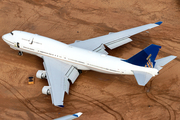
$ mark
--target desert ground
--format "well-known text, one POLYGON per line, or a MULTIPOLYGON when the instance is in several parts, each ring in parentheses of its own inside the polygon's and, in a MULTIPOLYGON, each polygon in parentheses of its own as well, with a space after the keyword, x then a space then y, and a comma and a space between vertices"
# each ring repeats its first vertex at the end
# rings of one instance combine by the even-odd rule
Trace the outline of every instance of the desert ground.
POLYGON ((154 23, 163 20, 163 24, 158 27, 154 28, 131 37, 132 42, 112 50, 108 50, 109 55, 127 59, 146 47, 151 44, 156 44, 162 47, 157 57, 158 59, 170 55, 174 55, 178 57, 165 66, 160 72, 158 76, 152 78, 145 87, 139 86, 136 81, 134 76, 120 75, 111 75, 99 73, 92 71, 84 71, 70 88, 70 93, 65 95, 64 104, 65 108, 59 108, 52 105, 50 96, 43 95, 41 91, 42 87, 48 85, 47 81, 35 78, 35 85, 28 85, 28 76, 35 76, 37 70, 43 69, 42 59, 26 53, 22 56, 18 56, 18 52, 12 49, 0 38, 0 119, 5 120, 13 119, 14 120, 51 120, 62 116, 79 112, 83 112, 83 115, 76 120, 180 120, 180 59, 180 0, 174 0, 113 0, 52 0, 0 0, 0 36, 15 30, 20 30, 38 34, 55 39, 68 44, 72 43, 76 40, 84 40, 95 37, 104 35, 110 32, 115 32, 150 23, 154 23))

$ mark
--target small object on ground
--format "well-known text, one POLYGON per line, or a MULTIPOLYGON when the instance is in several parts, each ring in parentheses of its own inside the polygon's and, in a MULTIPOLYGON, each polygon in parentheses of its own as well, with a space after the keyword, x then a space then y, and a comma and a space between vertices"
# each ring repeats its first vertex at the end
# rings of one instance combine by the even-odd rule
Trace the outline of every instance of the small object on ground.
POLYGON ((29 77, 28 80, 28 84, 34 84, 34 77, 29 77))

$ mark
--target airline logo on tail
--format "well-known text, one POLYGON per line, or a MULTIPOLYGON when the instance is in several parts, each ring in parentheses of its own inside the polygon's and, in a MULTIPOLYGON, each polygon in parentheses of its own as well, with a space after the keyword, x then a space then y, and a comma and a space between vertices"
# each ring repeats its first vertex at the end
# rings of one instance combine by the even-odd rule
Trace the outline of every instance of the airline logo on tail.
POLYGON ((146 58, 147 62, 145 66, 146 67, 153 68, 153 62, 152 64, 150 57, 153 55, 151 54, 146 58))

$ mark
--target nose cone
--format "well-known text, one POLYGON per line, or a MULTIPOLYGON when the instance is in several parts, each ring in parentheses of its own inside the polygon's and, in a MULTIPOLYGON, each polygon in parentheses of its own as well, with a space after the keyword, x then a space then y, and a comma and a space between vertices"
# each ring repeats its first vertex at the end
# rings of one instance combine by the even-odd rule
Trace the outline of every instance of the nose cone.
POLYGON ((5 42, 6 35, 6 34, 2 36, 2 38, 5 42))
POLYGON ((2 38, 6 43, 11 45, 12 43, 13 45, 13 39, 11 34, 9 33, 4 35, 3 34, 2 38))
POLYGON ((6 39, 7 41, 9 37, 9 33, 4 35, 3 34, 2 38, 6 43, 6 39))

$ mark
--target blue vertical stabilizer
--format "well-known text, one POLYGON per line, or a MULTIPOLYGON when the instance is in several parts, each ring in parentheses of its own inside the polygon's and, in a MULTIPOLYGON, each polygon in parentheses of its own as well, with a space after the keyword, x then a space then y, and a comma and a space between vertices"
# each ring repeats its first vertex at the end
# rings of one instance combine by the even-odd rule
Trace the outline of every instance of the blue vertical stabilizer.
POLYGON ((161 46, 155 45, 156 44, 151 44, 151 45, 147 47, 135 55, 130 58, 126 60, 125 61, 132 64, 140 66, 144 66, 154 68, 155 62, 156 57, 159 51, 160 48, 161 50, 161 46))

